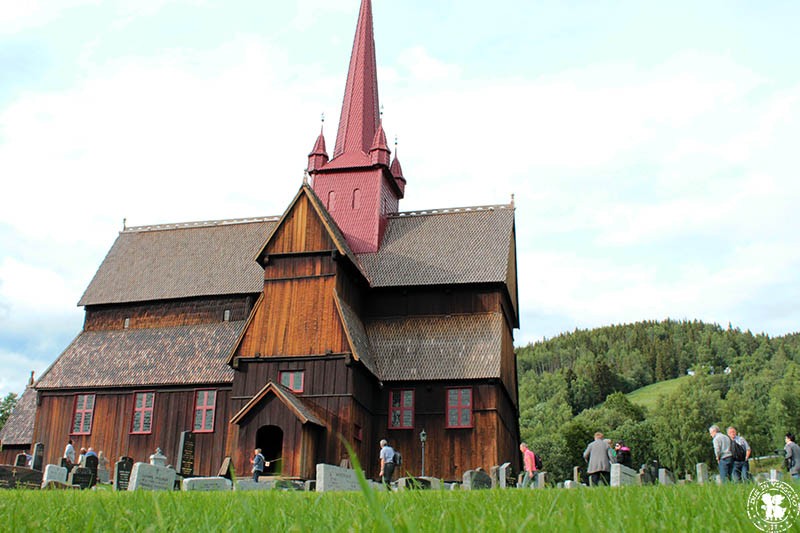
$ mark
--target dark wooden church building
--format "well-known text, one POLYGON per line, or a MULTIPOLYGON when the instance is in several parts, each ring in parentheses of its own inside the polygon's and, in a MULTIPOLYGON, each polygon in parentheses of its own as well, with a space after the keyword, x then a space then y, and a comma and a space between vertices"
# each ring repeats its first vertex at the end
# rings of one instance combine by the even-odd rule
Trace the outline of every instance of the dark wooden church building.
POLYGON ((174 463, 181 431, 196 432, 196 474, 214 474, 226 456, 231 456, 237 475, 249 474, 252 449, 262 448, 272 471, 304 478, 313 478, 317 462, 337 464, 348 455, 341 439, 351 444, 370 477, 377 473, 378 441, 384 437, 404 453, 404 471, 419 475, 421 464, 420 431, 426 430, 426 475, 458 480, 465 470, 510 461, 519 468, 518 388, 512 333, 518 322, 514 204, 404 212, 398 210, 407 183, 396 155, 392 160, 380 119, 371 2, 362 0, 335 146, 330 157, 321 133, 308 157, 308 177, 281 216, 126 228, 119 235, 78 304, 85 307, 84 329, 33 385, 26 422, 11 419, 10 428, 28 423, 31 441, 45 443, 46 462, 57 463, 69 437, 77 447, 90 445, 113 458, 126 455, 143 462, 159 446, 174 463))

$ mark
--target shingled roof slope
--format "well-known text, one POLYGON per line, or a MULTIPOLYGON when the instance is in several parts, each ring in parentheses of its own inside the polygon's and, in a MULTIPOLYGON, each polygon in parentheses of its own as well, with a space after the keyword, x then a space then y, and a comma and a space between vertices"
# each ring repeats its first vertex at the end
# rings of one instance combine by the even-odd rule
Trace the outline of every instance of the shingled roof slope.
POLYGON ((163 385, 189 385, 194 384, 232 382, 234 372, 227 364, 227 357, 231 347, 242 331, 244 321, 145 329, 129 329, 105 331, 83 331, 42 376, 36 385, 38 389, 86 388, 163 385))
POLYGON ((121 232, 77 305, 105 304, 228 294, 257 293, 263 289, 263 270, 253 259, 278 220, 274 217, 265 218, 178 224, 130 228, 121 232))
POLYGON ((338 293, 335 293, 335 298, 346 333, 356 358, 362 362, 370 372, 377 376, 378 374, 376 365, 368 336, 364 325, 357 313, 341 298, 338 293))
POLYGON ((0 431, 0 442, 3 445, 30 445, 32 442, 36 408, 36 391, 33 387, 28 387, 19 398, 14 409, 3 427, 0 431))
POLYGON ((428 316, 378 320, 368 322, 366 327, 372 349, 379 371, 379 378, 385 381, 396 380, 439 380, 495 378, 500 377, 502 348, 503 318, 499 312, 473 315, 428 316))
POLYGON ((382 243, 378 252, 357 255, 373 287, 500 282, 505 282, 508 267, 509 247, 513 233, 514 211, 513 206, 492 206, 403 213, 389 218, 382 243))

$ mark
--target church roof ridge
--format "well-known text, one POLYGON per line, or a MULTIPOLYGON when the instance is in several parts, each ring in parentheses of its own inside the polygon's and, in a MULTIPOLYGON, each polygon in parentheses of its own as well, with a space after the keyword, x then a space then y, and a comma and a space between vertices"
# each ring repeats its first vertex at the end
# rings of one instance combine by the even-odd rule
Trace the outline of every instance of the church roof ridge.
POLYGON ((268 222, 276 222, 281 218, 278 216, 265 216, 261 217, 253 217, 229 219, 194 221, 148 225, 127 227, 120 233, 134 233, 199 228, 225 226, 237 224, 242 224, 268 222))
POLYGON ((400 218, 424 216, 453 214, 469 212, 475 212, 501 210, 514 210, 513 204, 495 204, 493 205, 483 205, 433 209, 428 209, 400 212, 390 215, 389 218, 400 218))

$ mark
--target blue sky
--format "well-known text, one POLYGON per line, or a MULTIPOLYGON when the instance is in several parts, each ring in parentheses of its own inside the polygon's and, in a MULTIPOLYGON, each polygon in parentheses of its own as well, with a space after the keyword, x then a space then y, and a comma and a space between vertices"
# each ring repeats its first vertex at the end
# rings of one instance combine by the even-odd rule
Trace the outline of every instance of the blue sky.
MULTIPOLYGON (((373 0, 380 92, 387 135, 397 137, 408 188, 401 210, 506 203, 515 193, 522 328, 515 335, 518 345, 574 329, 668 317, 698 319, 778 335, 800 330, 800 238, 798 232, 797 140, 800 136, 800 71, 797 67, 799 5, 794 2, 510 2, 373 0)), ((129 225, 281 214, 296 191, 324 111, 328 145, 333 144, 359 0, 327 0, 267 2, 51 0, 7 3, 0 12, 0 395, 21 391, 31 369, 40 374, 82 328, 82 310, 75 305, 127 217, 129 225)))

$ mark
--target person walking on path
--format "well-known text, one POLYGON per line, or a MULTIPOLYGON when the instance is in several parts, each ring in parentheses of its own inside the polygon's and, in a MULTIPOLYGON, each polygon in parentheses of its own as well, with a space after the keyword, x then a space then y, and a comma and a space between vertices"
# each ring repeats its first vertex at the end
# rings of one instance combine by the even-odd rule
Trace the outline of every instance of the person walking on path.
POLYGON ((731 450, 731 441, 729 437, 721 432, 717 425, 712 425, 709 429, 709 433, 712 439, 715 457, 718 463, 719 472, 722 483, 730 480, 734 464, 733 457, 731 450))
POLYGON ((380 471, 379 475, 383 483, 387 485, 391 483, 395 465, 394 462, 395 451, 388 443, 386 439, 380 441, 381 450, 379 455, 380 459, 380 471))
POLYGON ((800 447, 796 442, 795 435, 791 433, 787 433, 785 437, 785 456, 787 465, 789 469, 789 473, 794 480, 800 479, 800 447))
POLYGON ((737 460, 735 456, 734 459, 732 478, 735 481, 749 481, 749 461, 751 454, 751 449, 748 442, 740 435, 735 427, 731 426, 727 428, 727 433, 732 442, 734 442, 740 446, 745 452, 744 460, 737 460))
POLYGON ((536 460, 534 452, 530 450, 525 442, 520 444, 520 450, 523 455, 524 471, 524 475, 521 486, 524 488, 530 486, 534 478, 536 470, 536 460))
POLYGON ((251 459, 253 477, 253 481, 258 482, 259 480, 259 476, 263 474, 266 462, 265 457, 264 457, 260 448, 255 448, 253 459, 251 459))
POLYGON ((610 482, 610 459, 608 443, 603 438, 603 433, 597 431, 594 436, 594 441, 590 442, 582 455, 587 462, 587 473, 589 477, 590 486, 602 484, 608 485, 610 482))

